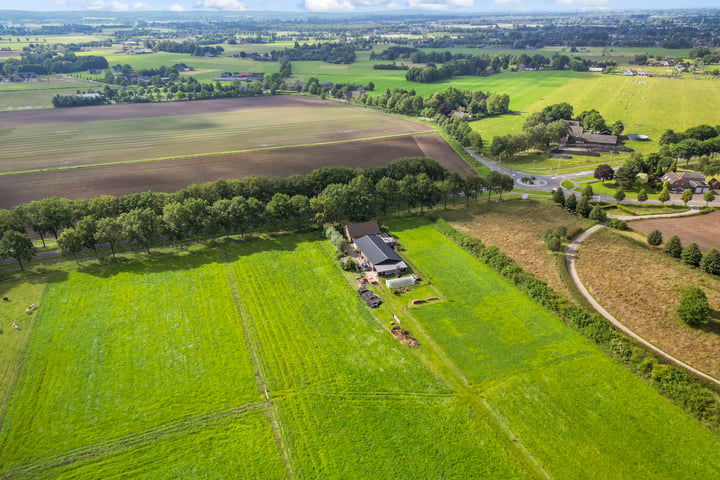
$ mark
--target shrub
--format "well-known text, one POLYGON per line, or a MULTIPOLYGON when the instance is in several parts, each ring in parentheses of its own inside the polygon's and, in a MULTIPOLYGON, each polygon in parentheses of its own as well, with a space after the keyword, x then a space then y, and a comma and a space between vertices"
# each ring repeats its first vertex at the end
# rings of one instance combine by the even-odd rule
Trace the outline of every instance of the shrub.
POLYGON ((553 201, 561 206, 565 206, 565 195, 562 189, 562 188, 559 187, 553 191, 553 201))
POLYGON ((679 236, 673 235, 666 244, 664 249, 665 253, 674 258, 681 258, 682 252, 683 251, 681 242, 679 236))
POLYGON ((577 200, 574 194, 571 193, 567 198, 565 201, 565 207, 574 212, 576 210, 577 206, 577 200))
POLYGON ((716 275, 720 275, 720 254, 717 250, 713 248, 706 252, 702 259, 700 263, 700 268, 704 271, 708 273, 716 275))
POLYGON ((599 204, 596 204, 589 213, 588 218, 592 220, 596 221, 600 223, 607 221, 607 213, 601 208, 599 204))
POLYGON ((342 264, 342 268, 344 271, 353 272, 358 272, 359 270, 357 263, 351 258, 349 258, 342 264))
POLYGON ((694 266, 699 266, 702 259, 702 253, 696 243, 692 243, 685 247, 682 251, 681 258, 683 262, 689 265, 694 266))
POLYGON ((678 308, 677 312, 680 319, 690 326, 696 326, 704 324, 708 322, 710 318, 710 308, 705 294, 703 290, 699 288, 693 287, 686 291, 683 295, 680 306, 678 308))
POLYGON ((659 230, 655 230, 651 232, 650 232, 647 237, 647 241, 650 246, 658 246, 663 243, 662 242, 662 234, 659 230))
POLYGON ((624 231, 628 230, 628 226, 626 222, 618 219, 613 218, 608 221, 608 227, 624 231))

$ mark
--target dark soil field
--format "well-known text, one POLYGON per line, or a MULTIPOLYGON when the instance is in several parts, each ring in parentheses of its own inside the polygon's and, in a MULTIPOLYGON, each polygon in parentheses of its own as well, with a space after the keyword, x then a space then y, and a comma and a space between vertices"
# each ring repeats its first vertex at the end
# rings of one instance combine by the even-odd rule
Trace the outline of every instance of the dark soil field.
POLYGON ((67 123, 147 118, 182 115, 191 115, 212 113, 229 112, 240 110, 271 109, 277 107, 303 107, 317 105, 327 105, 328 102, 315 97, 283 96, 247 97, 179 102, 168 102, 137 104, 124 104, 44 110, 32 110, 17 112, 0 112, 0 128, 10 128, 19 126, 58 123, 67 123))
POLYGON ((674 218, 640 220, 631 222, 630 226, 637 231, 647 234, 656 229, 662 231, 663 238, 666 242, 673 234, 679 236, 684 246, 693 242, 697 244, 703 252, 713 248, 720 250, 720 212, 714 212, 709 214, 674 218))
POLYGON ((104 194, 119 196, 126 194, 147 191, 173 192, 194 183, 200 184, 223 178, 241 178, 249 176, 283 177, 295 174, 306 174, 315 169, 327 166, 345 166, 353 168, 384 165, 397 158, 413 156, 430 156, 449 169, 465 176, 473 171, 438 134, 427 134, 375 140, 368 140, 303 147, 277 149, 228 155, 218 155, 159 161, 155 161, 0 176, 0 208, 6 208, 51 196, 70 198, 90 198, 104 194))

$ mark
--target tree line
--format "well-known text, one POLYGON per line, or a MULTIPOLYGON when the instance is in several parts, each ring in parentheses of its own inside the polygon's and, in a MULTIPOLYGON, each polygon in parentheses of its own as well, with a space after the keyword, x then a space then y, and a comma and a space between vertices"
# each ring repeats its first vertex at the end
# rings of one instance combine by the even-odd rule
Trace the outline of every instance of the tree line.
POLYGON ((354 221, 363 221, 372 218, 379 207, 385 214, 391 208, 430 208, 443 201, 445 205, 462 194, 469 200, 483 191, 501 193, 513 189, 512 178, 493 172, 486 178, 472 176, 462 179, 456 172, 449 172, 433 159, 422 157, 409 157, 396 160, 385 166, 354 170, 343 167, 327 167, 316 170, 307 175, 295 175, 283 178, 248 177, 242 180, 222 180, 202 185, 193 185, 172 194, 147 192, 116 197, 105 195, 91 199, 72 200, 52 197, 0 211, 0 258, 14 258, 21 265, 32 258, 36 251, 27 233, 30 229, 40 237, 44 247, 47 236, 53 236, 64 251, 76 256, 83 249, 97 252, 98 245, 109 245, 113 256, 118 243, 125 241, 149 251, 152 244, 162 238, 179 241, 205 234, 244 234, 250 229, 311 221, 321 225, 347 217, 354 221))

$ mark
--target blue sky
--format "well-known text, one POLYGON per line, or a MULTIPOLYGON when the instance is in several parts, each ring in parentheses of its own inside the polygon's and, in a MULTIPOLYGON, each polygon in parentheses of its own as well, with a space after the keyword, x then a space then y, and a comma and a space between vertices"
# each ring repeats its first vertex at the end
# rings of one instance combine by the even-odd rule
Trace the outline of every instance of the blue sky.
POLYGON ((155 10, 188 11, 209 10, 238 12, 243 11, 269 10, 303 12, 355 12, 405 9, 410 10, 429 10, 453 12, 500 12, 557 11, 586 11, 640 9, 703 8, 719 8, 718 0, 690 0, 680 3, 676 1, 664 0, 649 1, 645 0, 25 0, 21 2, 14 0, 0 0, 0 9, 16 9, 45 11, 58 10, 134 11, 155 10))

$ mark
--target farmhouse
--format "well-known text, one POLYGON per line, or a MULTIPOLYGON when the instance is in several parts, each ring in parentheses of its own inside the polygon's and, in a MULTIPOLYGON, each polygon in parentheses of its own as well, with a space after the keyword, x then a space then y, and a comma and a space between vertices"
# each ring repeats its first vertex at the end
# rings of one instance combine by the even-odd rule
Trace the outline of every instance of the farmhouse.
POLYGON ((575 121, 568 121, 569 129, 569 133, 567 139, 567 143, 589 144, 602 145, 606 146, 611 145, 617 145, 617 136, 605 134, 597 134, 586 132, 579 122, 575 121))
POLYGON ((667 172, 661 179, 663 183, 668 182, 669 184, 669 191, 672 193, 682 193, 685 189, 690 189, 697 194, 705 194, 711 187, 706 183, 702 174, 695 172, 682 172, 678 173, 672 172, 667 172))
POLYGON ((714 190, 720 190, 720 181, 713 177, 707 182, 710 188, 714 190))
POLYGON ((381 232, 379 226, 375 220, 371 221, 353 224, 349 224, 345 226, 344 231, 345 236, 349 242, 357 247, 354 243, 357 239, 367 235, 373 235, 382 239, 385 243, 391 247, 395 247, 395 239, 386 233, 381 232))
POLYGON ((374 270, 381 276, 385 276, 407 272, 407 266, 397 253, 379 237, 374 235, 366 235, 355 240, 355 245, 360 251, 363 258, 373 270, 374 270))

